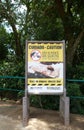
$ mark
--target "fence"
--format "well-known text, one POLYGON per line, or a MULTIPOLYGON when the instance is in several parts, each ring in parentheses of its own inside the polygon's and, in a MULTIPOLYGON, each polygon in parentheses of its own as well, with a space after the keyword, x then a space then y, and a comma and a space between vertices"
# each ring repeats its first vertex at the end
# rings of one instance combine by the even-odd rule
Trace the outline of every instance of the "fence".
MULTIPOLYGON (((84 83, 84 80, 72 79, 66 79, 66 82, 73 82, 80 83, 84 83)), ((70 98, 75 99, 84 99, 84 96, 69 96, 70 98)))
MULTIPOLYGON (((0 79, 23 79, 24 81, 25 77, 17 76, 16 76, 0 76, 0 79)), ((5 88, 1 88, 1 87, 0 85, 0 90, 4 90, 15 91, 24 91, 22 90, 15 89, 5 88)))
MULTIPOLYGON (((0 76, 1 81, 0 86, 0 94, 1 100, 4 96, 4 100, 5 98, 14 99, 16 100, 23 97, 24 95, 25 87, 25 83, 24 85, 25 81, 24 82, 25 78, 26 77, 16 76, 0 76), (5 86, 3 82, 5 82, 9 83, 9 86, 5 86), (16 83, 15 85, 14 83, 14 79, 16 83), (13 86, 16 85, 16 87, 13 86), (11 84, 12 82, 12 86, 11 84), (18 83, 18 87, 17 85, 18 83), (13 87, 10 87, 11 86, 13 87)), ((72 96, 74 95, 73 94, 69 95, 69 96, 71 100, 71 109, 75 108, 73 109, 75 109, 75 112, 77 107, 73 105, 77 105, 78 106, 78 110, 79 112, 78 113, 84 114, 84 111, 81 109, 84 109, 84 102, 83 104, 84 100, 83 102, 84 99, 84 95, 80 96, 81 95, 77 96, 79 95, 72 96), (80 104, 82 104, 83 108, 80 108, 80 106, 79 108, 80 104)), ((66 82, 69 83, 84 83, 84 80, 71 79, 67 79, 66 82)), ((74 110, 70 110, 73 111, 74 113, 74 110)))
POLYGON ((24 94, 24 87, 25 89, 24 85, 24 81, 25 77, 17 76, 0 76, 0 80, 1 78, 0 83, 0 95, 1 101, 3 99, 4 100, 8 99, 12 99, 16 100, 22 98, 22 97, 24 94))
MULTIPOLYGON (((0 76, 0 79, 23 79, 24 81, 25 77, 17 76, 16 76, 0 76)), ((0 90, 4 91, 5 90, 11 91, 15 91, 19 92, 20 91, 24 92, 24 90, 20 90, 19 88, 19 90, 17 89, 5 88, 1 88, 1 87, 0 85, 0 90)), ((67 82, 77 82, 80 83, 78 82, 83 83, 84 81, 84 80, 70 79, 66 79, 67 82)), ((70 98, 76 98, 79 99, 77 98, 81 99, 79 98, 84 99, 84 96, 70 96, 70 98)), ((24 86, 24 88, 25 88, 25 87, 24 86)))

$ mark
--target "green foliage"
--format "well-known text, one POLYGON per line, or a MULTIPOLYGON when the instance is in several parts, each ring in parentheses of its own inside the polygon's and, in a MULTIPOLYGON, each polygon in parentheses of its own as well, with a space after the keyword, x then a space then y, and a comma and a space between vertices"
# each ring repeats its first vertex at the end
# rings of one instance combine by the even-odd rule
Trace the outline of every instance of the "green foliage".
POLYGON ((75 67, 77 68, 76 74, 76 78, 81 79, 83 79, 84 81, 84 62, 83 62, 75 67))
POLYGON ((81 96, 80 85, 76 83, 69 83, 67 86, 67 90, 68 96, 81 96))
POLYGON ((19 96, 16 98, 21 99, 24 95, 24 91, 19 91, 17 95, 19 96))
POLYGON ((81 62, 78 63, 80 64, 74 64, 73 66, 69 66, 69 64, 66 69, 66 73, 68 80, 69 78, 74 79, 79 79, 84 80, 84 62, 79 63, 81 62))
POLYGON ((0 42, 0 62, 6 58, 8 51, 7 52, 7 47, 0 42))
MULTIPOLYGON (((24 79, 13 79, 9 78, 11 79, 0 79, 0 88, 4 88, 4 91, 1 90, 0 95, 1 93, 2 97, 8 97, 6 98, 17 100, 15 99, 21 98, 21 95, 23 95, 23 92, 19 92, 16 90, 24 90, 25 86, 24 83, 24 79), (9 91, 5 89, 14 89, 17 91, 11 91, 13 90, 9 91)), ((24 76, 24 62, 19 62, 21 63, 16 62, 16 60, 12 57, 11 61, 9 60, 10 61, 5 61, 1 64, 0 65, 0 74, 3 76, 8 76, 6 75, 13 76, 19 76, 17 75, 22 76, 24 76)))
POLYGON ((6 58, 8 53, 8 47, 7 46, 9 42, 9 35, 6 31, 3 26, 0 26, 0 62, 6 58))
POLYGON ((70 103, 70 109, 71 113, 77 113, 84 114, 84 103, 83 99, 78 99, 74 97, 79 97, 83 96, 80 89, 80 85, 76 83, 68 83, 67 86, 67 94, 70 98, 72 96, 75 98, 71 98, 70 103))
POLYGON ((35 107, 40 107, 46 109, 58 110, 59 108, 59 96, 53 95, 36 95, 32 96, 31 94, 30 99, 30 105, 34 106, 35 107))
POLYGON ((31 4, 31 12, 30 10, 33 23, 32 21, 30 24, 33 29, 33 39, 42 40, 63 40, 64 38, 64 31, 61 19, 58 16, 57 12, 55 8, 54 2, 52 1, 43 1, 41 0, 40 2, 36 1, 34 3, 34 0, 31 4))

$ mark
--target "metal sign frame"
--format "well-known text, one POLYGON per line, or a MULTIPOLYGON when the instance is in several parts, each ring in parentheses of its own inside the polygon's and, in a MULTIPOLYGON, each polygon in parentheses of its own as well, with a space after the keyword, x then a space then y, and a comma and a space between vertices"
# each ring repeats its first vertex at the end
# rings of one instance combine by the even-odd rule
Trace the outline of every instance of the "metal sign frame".
MULTIPOLYGON (((65 41, 27 41, 26 44, 26 64, 25 73, 26 71, 25 75, 26 79, 25 80, 26 88, 28 91, 27 84, 27 77, 28 63, 28 44, 31 43, 33 44, 38 43, 38 44, 42 43, 45 44, 49 43, 52 44, 50 43, 54 44, 52 43, 57 44, 63 44, 63 86, 59 87, 59 88, 63 87, 63 91, 61 92, 59 89, 60 92, 55 91, 53 92, 40 92, 38 89, 37 92, 27 92, 30 94, 34 94, 43 95, 47 94, 48 95, 55 95, 53 94, 59 95, 63 94, 63 93, 65 89, 65 41)), ((53 79, 56 80, 56 79, 57 78, 53 79)), ((55 88, 57 87, 56 85, 55 88)), ((41 44, 41 45, 42 45, 43 44, 41 44)), ((47 78, 46 77, 46 79, 47 79, 47 78)), ((52 80, 52 79, 51 78, 51 80, 52 80)), ((49 87, 50 87, 50 86, 49 85, 49 87)))

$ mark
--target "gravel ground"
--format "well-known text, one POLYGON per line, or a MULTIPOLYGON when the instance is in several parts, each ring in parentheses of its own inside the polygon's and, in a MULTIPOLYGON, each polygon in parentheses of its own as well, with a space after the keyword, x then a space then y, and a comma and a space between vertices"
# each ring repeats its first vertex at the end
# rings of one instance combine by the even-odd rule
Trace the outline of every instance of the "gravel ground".
POLYGON ((22 123, 22 105, 19 105, 14 102, 9 101, 7 102, 1 102, 0 100, 0 130, 84 130, 84 116, 80 115, 70 114, 70 119, 71 121, 69 126, 65 126, 63 125, 63 121, 61 120, 59 116, 59 112, 50 110, 45 110, 37 108, 30 107, 30 117, 27 127, 23 128, 22 123))

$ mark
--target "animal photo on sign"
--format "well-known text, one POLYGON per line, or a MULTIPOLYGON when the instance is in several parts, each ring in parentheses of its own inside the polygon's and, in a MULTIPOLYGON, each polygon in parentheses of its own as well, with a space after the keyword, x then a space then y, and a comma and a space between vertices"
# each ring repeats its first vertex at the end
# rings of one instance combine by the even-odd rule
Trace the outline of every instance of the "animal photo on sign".
POLYGON ((36 78, 39 77, 44 77, 42 78, 46 77, 47 79, 47 77, 56 78, 62 78, 63 76, 63 63, 47 63, 43 62, 45 63, 41 62, 37 61, 39 62, 28 62, 28 77, 32 77, 32 76, 36 78))

